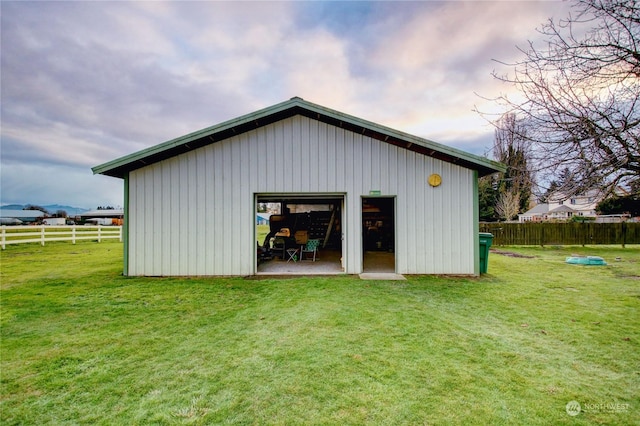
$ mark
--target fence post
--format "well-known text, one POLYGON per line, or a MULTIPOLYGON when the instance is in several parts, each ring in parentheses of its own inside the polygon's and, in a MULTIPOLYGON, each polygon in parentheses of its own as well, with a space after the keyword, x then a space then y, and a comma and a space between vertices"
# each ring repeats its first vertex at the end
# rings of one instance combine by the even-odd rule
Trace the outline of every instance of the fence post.
POLYGON ((101 240, 101 225, 98 225, 98 241, 100 244, 101 240))
POLYGON ((76 244, 76 224, 72 225, 72 244, 76 244))
POLYGON ((123 227, 121 224, 119 227, 119 242, 122 242, 122 237, 123 227))
POLYGON ((45 246, 45 225, 41 225, 41 245, 44 246, 45 246))
POLYGON ((6 242, 5 244, 6 238, 6 225, 2 225, 1 239, 2 243, 2 248, 3 250, 6 249, 6 242))

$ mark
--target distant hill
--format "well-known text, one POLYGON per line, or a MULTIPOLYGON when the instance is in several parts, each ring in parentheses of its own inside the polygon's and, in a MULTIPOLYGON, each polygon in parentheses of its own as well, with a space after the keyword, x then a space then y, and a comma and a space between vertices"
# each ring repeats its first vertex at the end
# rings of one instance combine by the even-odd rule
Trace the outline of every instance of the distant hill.
MULTIPOLYGON (((52 204, 50 205, 41 205, 51 214, 55 214, 58 210, 62 210, 66 211, 69 216, 75 216, 90 210, 83 208, 61 205, 57 204, 52 204)), ((21 210, 28 205, 14 204, 8 205, 2 205, 0 208, 4 209, 21 210)))
POLYGON ((23 205, 17 204, 10 204, 8 205, 3 205, 0 207, 1 209, 10 210, 21 210, 25 207, 23 205))
POLYGON ((67 212, 68 215, 72 216, 80 214, 90 210, 90 209, 60 205, 56 204, 52 204, 54 205, 46 205, 42 207, 46 208, 50 213, 54 213, 59 210, 63 210, 67 212))

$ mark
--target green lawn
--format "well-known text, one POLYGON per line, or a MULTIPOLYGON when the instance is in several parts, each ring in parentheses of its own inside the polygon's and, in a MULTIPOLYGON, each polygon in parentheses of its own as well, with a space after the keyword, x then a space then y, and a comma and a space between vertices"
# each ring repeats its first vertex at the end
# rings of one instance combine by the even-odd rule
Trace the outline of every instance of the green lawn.
POLYGON ((259 245, 263 246, 262 245, 267 235, 270 231, 269 225, 256 225, 256 239, 259 245))
POLYGON ((409 277, 408 281, 364 281, 348 276, 285 279, 127 278, 121 276, 122 245, 116 242, 11 246, 1 253, 1 424, 390 424, 530 425, 639 424, 640 415, 640 248, 498 248, 531 257, 490 255, 489 274, 479 278, 409 277), (603 255, 610 266, 589 267, 564 264, 565 257, 571 253, 603 255), (576 417, 568 416, 565 406, 575 399, 583 408, 576 417))

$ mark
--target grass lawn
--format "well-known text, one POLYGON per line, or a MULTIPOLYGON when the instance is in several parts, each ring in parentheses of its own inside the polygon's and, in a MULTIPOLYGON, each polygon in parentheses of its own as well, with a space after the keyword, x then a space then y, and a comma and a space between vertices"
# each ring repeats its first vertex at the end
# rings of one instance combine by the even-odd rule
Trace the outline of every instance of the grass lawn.
POLYGON ((1 252, 1 424, 373 424, 534 425, 639 424, 640 416, 640 247, 498 248, 530 258, 491 254, 488 274, 480 278, 409 277, 407 281, 363 281, 351 276, 279 279, 207 278, 126 278, 121 276, 122 244, 115 242, 62 243, 14 245, 1 252), (564 258, 571 253, 602 255, 610 265, 589 267, 564 264, 564 258), (566 406, 571 400, 582 404, 578 416, 567 415, 566 406))
POLYGON ((269 225, 256 225, 256 239, 259 245, 263 246, 262 245, 267 235, 270 231, 270 229, 269 225))

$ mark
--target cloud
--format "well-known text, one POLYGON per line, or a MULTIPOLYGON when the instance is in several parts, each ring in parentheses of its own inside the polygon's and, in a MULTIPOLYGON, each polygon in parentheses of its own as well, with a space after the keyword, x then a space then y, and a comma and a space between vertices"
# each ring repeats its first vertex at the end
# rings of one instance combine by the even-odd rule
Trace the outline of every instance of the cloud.
MULTIPOLYGON (((501 66, 493 60, 513 61, 519 54, 516 46, 524 46, 539 35, 533 30, 553 15, 564 16, 568 6, 561 2, 518 2, 517 7, 511 2, 457 2, 393 2, 351 3, 334 9, 328 3, 313 3, 308 9, 316 9, 317 20, 309 27, 315 31, 326 30, 335 36, 338 53, 330 63, 341 72, 332 71, 334 87, 340 88, 337 103, 348 112, 421 136, 460 147, 464 146, 476 153, 491 147, 494 129, 474 109, 497 113, 496 106, 477 95, 494 96, 510 89, 492 77, 492 71, 501 66), (482 143, 481 147, 471 148, 470 143, 482 143)), ((335 92, 326 90, 323 98, 330 99, 335 92)), ((303 74, 310 80, 318 77, 311 72, 303 74)))
MULTIPOLYGON (((9 182, 26 194, 36 194, 44 186, 30 176, 36 166, 45 167, 53 177, 56 166, 72 188, 81 171, 132 152, 273 104, 294 96, 430 139, 472 149, 472 143, 485 144, 493 130, 471 109, 482 101, 474 92, 492 96, 505 89, 489 75, 496 65, 491 58, 510 60, 517 54, 515 47, 535 35, 533 29, 565 4, 542 2, 279 2, 1 2, 2 53, 2 134, 3 198, 14 191, 4 183, 9 182)), ((95 180, 103 189, 121 197, 120 185, 103 185, 104 180, 95 180)))
POLYGON ((83 208, 94 208, 100 205, 122 206, 123 202, 123 182, 119 179, 115 179, 104 176, 92 176, 90 171, 85 168, 81 168, 46 164, 11 164, 2 165, 1 178, 2 204, 22 204, 29 203, 42 205, 53 204, 63 204, 83 208))

